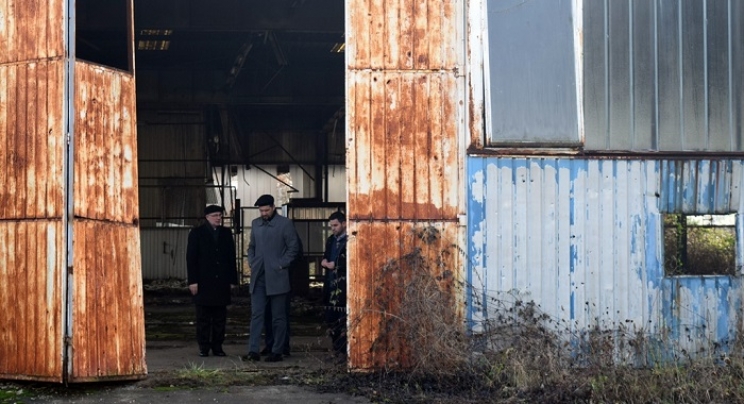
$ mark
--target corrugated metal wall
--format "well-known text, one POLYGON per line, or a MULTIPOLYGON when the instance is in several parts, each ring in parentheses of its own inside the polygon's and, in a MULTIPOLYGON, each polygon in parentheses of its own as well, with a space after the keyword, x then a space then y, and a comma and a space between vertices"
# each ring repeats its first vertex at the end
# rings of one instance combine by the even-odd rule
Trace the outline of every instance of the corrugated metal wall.
POLYGON ((657 0, 649 1, 583 1, 584 34, 583 39, 586 148, 598 150, 699 150, 744 151, 744 132, 741 127, 744 116, 744 76, 740 73, 744 67, 744 2, 732 0, 694 0, 690 1, 657 0))
POLYGON ((128 73, 80 63, 75 66, 74 100, 65 100, 68 81, 66 51, 67 1, 9 1, 0 2, 0 108, 0 225, 0 300, 5 308, 0 323, 0 378, 54 381, 74 381, 135 378, 144 376, 144 331, 139 256, 134 77, 128 73), (68 102, 74 102, 74 153, 72 167, 66 167, 67 150, 66 133, 68 102), (67 185, 67 169, 74 173, 72 190, 67 185), (67 213, 69 191, 73 194, 72 212, 67 213), (72 262, 68 262, 68 244, 72 247, 72 262), (73 224, 71 232, 65 225, 67 217, 73 224), (72 345, 64 346, 67 335, 72 345))
POLYGON ((75 64, 75 109, 73 209, 76 217, 73 223, 73 272, 71 276, 72 334, 69 381, 90 381, 112 379, 140 378, 146 373, 145 358, 144 313, 142 296, 137 175, 135 80, 132 74, 79 62, 75 64))
MULTIPOLYGON (((481 67, 485 70, 485 86, 480 85, 480 77, 473 81, 474 101, 479 102, 485 88, 487 131, 484 137, 492 147, 562 147, 601 152, 610 151, 638 152, 655 151, 709 151, 740 152, 744 151, 744 40, 744 3, 733 0, 688 0, 618 1, 600 0, 549 2, 523 2, 470 0, 471 54, 475 75, 479 76, 481 67)), ((482 112, 474 109, 474 117, 482 112)))
MULTIPOLYGON (((204 119, 202 112, 185 113, 159 114, 150 111, 140 112, 137 123, 138 151, 138 169, 140 177, 139 185, 203 185, 211 175, 207 162, 208 155, 205 138, 204 119)), ((142 217, 149 217, 153 215, 147 210, 142 210, 142 217)), ((139 75, 137 79, 139 84, 139 75)))
POLYGON ((0 244, 0 302, 4 310, 0 318, 0 378, 58 381, 62 380, 63 318, 63 280, 65 263, 64 230, 61 218, 64 208, 63 190, 64 134, 63 130, 64 48, 63 30, 50 28, 59 26, 64 10, 62 0, 40 1, 11 1, 0 2, 0 114, 0 244))
POLYGON ((27 64, 36 62, 46 59, 58 59, 64 57, 64 28, 58 23, 64 20, 64 0, 6 0, 0 4, 4 23, 0 27, 0 41, 3 51, 0 55, 0 63, 18 63, 27 64), (41 41, 40 37, 46 39, 41 41))
POLYGON ((0 378, 51 381, 61 381, 62 373, 63 325, 62 298, 63 286, 60 269, 64 267, 65 252, 63 239, 64 233, 61 220, 0 220, 0 301, 3 311, 0 321, 0 378))
POLYGON ((82 218, 137 224, 139 214, 138 210, 136 120, 134 77, 130 74, 86 63, 75 63, 76 92, 75 97, 75 125, 74 148, 75 152, 74 181, 74 215, 82 218))
MULTIPOLYGON (((449 247, 457 240, 460 212, 462 156, 458 135, 462 129, 464 100, 462 62, 465 53, 456 38, 464 38, 463 23, 464 4, 460 1, 352 0, 346 2, 347 18, 347 165, 348 169, 349 255, 350 365, 358 369, 394 365, 404 366, 410 362, 408 341, 391 340, 379 319, 386 313, 397 313, 400 294, 406 289, 403 281, 384 289, 384 297, 378 294, 381 268, 392 261, 398 261, 419 247, 426 258, 438 263, 431 272, 450 270, 459 275, 460 256, 442 254, 442 248, 449 247), (421 239, 415 235, 427 229, 436 229, 437 237, 421 239)), ((453 277, 441 277, 441 288, 451 291, 453 277)))
POLYGON ((188 241, 188 235, 191 227, 185 228, 154 228, 142 229, 140 234, 142 250, 142 278, 146 280, 177 278, 185 280, 187 276, 186 269, 186 249, 188 241))
POLYGON ((589 160, 549 157, 480 158, 471 156, 468 160, 469 194, 468 251, 470 262, 468 277, 473 289, 468 304, 468 314, 476 331, 483 331, 483 320, 491 319, 517 301, 534 302, 561 327, 575 336, 592 329, 637 331, 669 341, 669 350, 686 349, 689 354, 710 346, 711 342, 725 344, 732 341, 741 325, 742 292, 740 276, 694 276, 664 277, 662 213, 736 213, 738 234, 737 265, 744 263, 741 247, 744 206, 744 161, 720 159, 677 160, 589 160))
POLYGON ((137 227, 127 223, 116 223, 87 220, 78 220, 74 226, 74 267, 71 303, 72 307, 72 335, 69 380, 74 382, 133 379, 140 378, 146 374, 143 297, 139 255, 140 255, 139 234, 137 227))

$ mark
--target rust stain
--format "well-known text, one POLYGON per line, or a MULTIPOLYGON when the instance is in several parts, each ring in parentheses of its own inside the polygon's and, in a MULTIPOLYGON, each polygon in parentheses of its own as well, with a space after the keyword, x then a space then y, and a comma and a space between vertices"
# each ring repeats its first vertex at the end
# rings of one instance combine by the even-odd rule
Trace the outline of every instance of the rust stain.
POLYGON ((144 336, 144 318, 139 260, 140 251, 138 229, 133 225, 86 220, 77 220, 73 230, 76 235, 73 248, 75 273, 72 286, 74 306, 72 316, 73 321, 72 342, 73 351, 71 381, 92 381, 112 379, 137 379, 146 375, 144 336))
POLYGON ((76 65, 76 81, 79 85, 75 98, 76 111, 75 162, 75 216, 120 222, 134 223, 137 219, 136 206, 138 202, 136 182, 136 126, 131 111, 135 110, 135 90, 134 81, 130 74, 79 61, 76 65))
POLYGON ((64 30, 52 28, 59 26, 64 19, 64 0, 11 0, 0 3, 0 14, 3 18, 3 25, 4 29, 0 29, 0 49, 4 49, 0 54, 0 64, 21 62, 51 58, 60 58, 64 56, 64 30))
POLYGON ((61 141, 61 133, 48 133, 47 128, 49 122, 61 121, 63 83, 53 81, 57 74, 64 67, 60 61, 29 64, 0 65, 0 125, 0 161, 4 168, 0 178, 0 187, 4 190, 0 195, 0 217, 9 219, 61 217, 63 202, 54 198, 60 191, 62 184, 61 178, 63 149, 57 146, 61 141), (60 97, 47 102, 47 97, 51 98, 56 96, 60 97))
POLYGON ((453 247, 456 243, 457 225, 452 223, 411 223, 407 222, 367 223, 352 222, 350 226, 353 236, 349 243, 351 260, 349 305, 350 317, 350 358, 356 368, 407 368, 414 362, 415 344, 420 343, 407 327, 412 324, 421 325, 422 318, 411 318, 411 308, 416 306, 434 309, 443 309, 451 314, 450 321, 456 325, 459 320, 456 310, 455 281, 460 274, 460 257, 453 247), (437 299, 427 302, 425 296, 431 296, 427 286, 444 293, 437 299))
POLYGON ((350 201, 350 212, 360 217, 445 219, 457 217, 456 183, 459 166, 456 143, 456 107, 454 97, 456 81, 446 73, 401 73, 397 72, 368 74, 362 72, 352 75, 354 82, 359 83, 369 78, 370 95, 366 97, 353 97, 352 126, 354 133, 354 148, 350 151, 351 185, 355 190, 350 201), (437 208, 420 210, 428 204, 437 208), (377 85, 377 81, 384 81, 384 86, 377 85))
POLYGON ((356 202, 349 201, 349 218, 362 221, 379 221, 383 222, 392 221, 458 221, 457 214, 457 207, 453 206, 443 207, 427 201, 402 201, 400 196, 392 193, 390 190, 383 190, 369 194, 369 200, 378 201, 375 205, 380 210, 362 213, 364 209, 355 210, 356 202), (399 201, 392 206, 390 201, 399 201))
POLYGON ((350 28, 347 48, 349 52, 349 69, 354 70, 370 69, 391 71, 414 70, 450 70, 456 67, 458 58, 457 49, 457 18, 459 2, 451 0, 441 1, 416 1, 350 0, 346 7, 350 28))
POLYGON ((64 265, 64 252, 55 246, 63 244, 62 222, 58 220, 36 221, 0 221, 0 303, 5 308, 0 320, 0 358, 0 377, 7 379, 25 380, 62 381, 61 345, 62 333, 61 279, 55 269, 64 265))
POLYGON ((356 368, 405 367, 410 365, 414 346, 397 332, 406 328, 388 320, 399 312, 406 296, 406 271, 425 263, 445 293, 450 293, 449 302, 455 301, 452 281, 460 274, 458 254, 442 254, 443 240, 447 238, 447 249, 457 244, 460 161, 458 146, 458 90, 457 65, 460 42, 458 29, 459 1, 351 0, 347 7, 350 34, 348 39, 347 90, 349 197, 350 232, 354 235, 350 245, 350 310, 352 326, 350 330, 351 367, 356 368), (387 296, 383 305, 376 299, 381 293, 387 296), (390 275, 384 279, 375 278, 382 273, 390 275))

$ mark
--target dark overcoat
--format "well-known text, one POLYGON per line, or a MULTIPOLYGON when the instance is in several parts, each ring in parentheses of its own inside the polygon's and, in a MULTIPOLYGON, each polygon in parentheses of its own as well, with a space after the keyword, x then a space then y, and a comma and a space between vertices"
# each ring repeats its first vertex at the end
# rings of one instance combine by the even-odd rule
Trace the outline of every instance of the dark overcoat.
MULTIPOLYGON (((334 235, 327 237, 323 258, 334 263, 334 270, 325 269, 325 275, 323 289, 323 300, 325 306, 346 307, 347 281, 346 275, 347 273, 346 263, 347 255, 347 247, 348 236, 344 235, 342 239, 338 241, 334 235), (337 241, 336 256, 331 256, 333 246, 337 241)), ((338 312, 338 310, 332 309, 332 311, 338 312)))
POLYGON ((237 276, 235 246, 231 231, 223 226, 217 228, 217 238, 215 239, 211 225, 207 223, 191 230, 188 237, 187 256, 187 262, 188 284, 198 284, 198 292, 193 298, 196 305, 213 306, 223 306, 231 303, 230 285, 237 285, 238 281, 237 276))

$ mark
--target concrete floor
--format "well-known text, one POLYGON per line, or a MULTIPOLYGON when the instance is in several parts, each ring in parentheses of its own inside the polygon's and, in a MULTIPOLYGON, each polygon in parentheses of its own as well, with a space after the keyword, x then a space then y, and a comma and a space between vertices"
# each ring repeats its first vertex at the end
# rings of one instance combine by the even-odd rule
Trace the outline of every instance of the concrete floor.
POLYGON ((243 295, 233 297, 233 304, 228 307, 228 322, 226 332, 226 339, 223 347, 228 356, 224 357, 199 357, 194 328, 194 307, 189 296, 184 293, 155 295, 146 293, 145 306, 146 340, 146 361, 149 373, 166 371, 188 366, 201 365, 209 369, 230 369, 246 367, 319 366, 327 362, 330 356, 331 344, 322 325, 322 312, 318 305, 319 296, 299 297, 293 298, 290 314, 290 327, 291 331, 290 344, 291 355, 281 362, 272 363, 264 362, 240 362, 240 356, 248 354, 248 346, 250 314, 250 297, 243 295))

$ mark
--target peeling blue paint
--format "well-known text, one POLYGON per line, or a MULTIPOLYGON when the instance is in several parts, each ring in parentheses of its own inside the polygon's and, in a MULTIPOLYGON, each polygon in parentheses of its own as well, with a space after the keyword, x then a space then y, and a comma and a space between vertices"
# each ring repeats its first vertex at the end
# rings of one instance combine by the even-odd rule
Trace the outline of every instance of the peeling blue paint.
MULTIPOLYGON (((473 159, 468 161, 468 214, 467 218, 468 222, 468 240, 469 244, 468 249, 471 259, 467 260, 467 292, 465 297, 466 303, 466 319, 469 329, 474 328, 474 296, 481 295, 482 308, 483 313, 487 313, 487 301, 483 298, 485 292, 473 290, 474 282, 474 271, 478 270, 474 266, 474 262, 478 262, 484 268, 489 267, 484 252, 485 244, 488 242, 484 240, 482 245, 475 245, 474 240, 474 236, 475 232, 480 231, 485 235, 485 231, 481 227, 485 219, 485 202, 482 195, 485 191, 485 163, 486 159, 473 159), (483 181, 483 184, 479 184, 483 189, 476 198, 474 191, 476 181, 483 181)), ((489 271, 481 271, 483 276, 487 276, 489 271)))
MULTIPOLYGON (((552 317, 571 324, 579 334, 598 324, 623 324, 628 320, 648 331, 660 333, 659 340, 666 341, 665 332, 675 343, 709 343, 708 339, 722 342, 730 340, 737 332, 736 325, 742 321, 741 280, 737 277, 664 277, 662 214, 667 213, 737 213, 744 202, 741 188, 744 161, 727 159, 691 160, 619 160, 610 162, 562 157, 468 157, 468 250, 472 256, 468 261, 467 281, 483 280, 482 290, 466 298, 468 320, 472 326, 476 294, 486 304, 491 293, 511 294, 515 290, 520 298, 528 296, 552 317), (532 201, 536 188, 544 202, 533 204, 535 212, 522 203, 532 201), (488 259, 497 251, 511 255, 488 259), (541 257, 537 260, 517 255, 524 253, 541 257), (482 181, 481 189, 474 193, 475 181, 482 181), (593 308, 591 313, 583 313, 585 306, 593 308)), ((737 218, 737 265, 743 265, 742 244, 744 227, 740 212, 737 218)), ((499 307, 483 306, 484 314, 499 307)))
POLYGON ((719 302, 718 300, 719 313, 716 324, 716 340, 728 343, 730 339, 729 321, 730 317, 729 308, 730 308, 729 301, 729 293, 732 289, 732 284, 729 277, 716 277, 721 284, 715 286, 715 290, 719 292, 718 294, 719 302))

